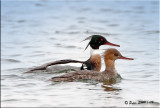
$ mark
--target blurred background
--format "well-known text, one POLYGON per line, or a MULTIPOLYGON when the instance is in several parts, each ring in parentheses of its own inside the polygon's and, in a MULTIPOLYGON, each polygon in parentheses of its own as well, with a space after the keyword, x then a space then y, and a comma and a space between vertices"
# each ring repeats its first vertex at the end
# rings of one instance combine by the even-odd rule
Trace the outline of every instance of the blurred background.
MULTIPOLYGON (((1 3, 1 87, 2 93, 1 97, 2 107, 14 107, 18 106, 39 107, 88 107, 118 107, 140 106, 140 107, 147 106, 153 107, 159 105, 159 49, 159 0, 99 0, 2 0, 1 3), (59 73, 53 74, 46 72, 41 72, 29 74, 24 74, 24 72, 32 67, 37 66, 52 61, 62 59, 66 59, 87 60, 90 55, 90 51, 89 47, 84 53, 84 49, 89 41, 81 42, 85 38, 94 34, 98 34, 104 36, 109 41, 122 46, 117 48, 124 56, 134 58, 134 61, 130 61, 120 60, 116 61, 116 68, 118 72, 122 76, 123 80, 119 83, 111 85, 106 85, 102 83, 84 82, 80 82, 60 83, 56 84, 52 82, 48 82, 46 81, 59 73), (126 105, 124 101, 130 101, 134 102, 143 101, 153 101, 153 103, 145 104, 126 105)), ((103 53, 104 50, 111 46, 102 46, 99 50, 103 53)), ((70 66, 80 67, 80 64, 67 64, 70 66)), ((104 65, 101 69, 104 70, 104 65)))

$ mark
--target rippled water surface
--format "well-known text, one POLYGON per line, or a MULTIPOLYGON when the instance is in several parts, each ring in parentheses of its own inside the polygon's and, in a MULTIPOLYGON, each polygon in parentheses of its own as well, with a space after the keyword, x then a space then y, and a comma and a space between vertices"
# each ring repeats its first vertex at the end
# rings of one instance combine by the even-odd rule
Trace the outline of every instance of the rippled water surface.
MULTIPOLYGON (((95 107, 134 106, 158 106, 159 100, 159 59, 158 54, 159 50, 158 46, 159 34, 159 27, 158 29, 159 19, 158 17, 159 13, 159 4, 158 0, 128 1, 115 0, 105 1, 82 1, 78 0, 72 1, 39 0, 15 1, 10 1, 2 0, 1 23, 1 90, 2 88, 1 102, 3 107, 29 106, 36 107, 48 106, 57 107, 62 106, 73 107, 82 107, 86 106, 90 107, 97 106, 95 107), (105 84, 98 82, 89 81, 89 82, 84 81, 80 82, 68 82, 56 83, 48 81, 51 77, 63 74, 63 72, 59 73, 57 71, 64 68, 64 67, 57 66, 49 68, 45 71, 40 71, 28 74, 23 74, 32 67, 37 66, 52 61, 60 59, 68 59, 87 60, 90 54, 90 50, 83 51, 88 41, 84 42, 81 42, 83 39, 93 34, 100 34, 106 37, 111 42, 121 45, 121 47, 117 49, 125 56, 134 58, 135 60, 131 61, 119 60, 116 61, 116 68, 118 72, 124 78, 121 82, 114 84, 105 84), (130 101, 134 102, 143 101, 154 101, 152 103, 128 105, 124 103, 130 101)), ((80 64, 66 64, 70 66, 80 67, 80 64)), ((100 49, 102 53, 108 46, 103 46, 100 49)), ((102 70, 105 69, 103 65, 102 70)))

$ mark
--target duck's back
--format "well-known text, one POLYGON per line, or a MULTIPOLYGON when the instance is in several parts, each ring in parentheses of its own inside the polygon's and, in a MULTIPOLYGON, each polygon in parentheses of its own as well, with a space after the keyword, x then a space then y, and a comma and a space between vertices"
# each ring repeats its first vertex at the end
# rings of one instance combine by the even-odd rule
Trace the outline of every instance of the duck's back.
POLYGON ((96 72, 96 71, 82 70, 83 71, 79 71, 71 73, 66 74, 61 76, 55 77, 54 76, 51 80, 55 82, 67 81, 71 81, 83 79, 90 79, 97 80, 101 78, 100 73, 96 72))

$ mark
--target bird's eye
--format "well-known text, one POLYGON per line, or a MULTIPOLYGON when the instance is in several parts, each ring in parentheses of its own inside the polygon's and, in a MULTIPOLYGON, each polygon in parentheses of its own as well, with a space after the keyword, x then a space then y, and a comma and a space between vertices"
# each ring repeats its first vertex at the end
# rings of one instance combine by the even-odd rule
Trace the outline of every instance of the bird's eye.
POLYGON ((115 53, 114 56, 118 56, 118 53, 115 53))
POLYGON ((101 41, 103 41, 103 38, 101 38, 101 41))

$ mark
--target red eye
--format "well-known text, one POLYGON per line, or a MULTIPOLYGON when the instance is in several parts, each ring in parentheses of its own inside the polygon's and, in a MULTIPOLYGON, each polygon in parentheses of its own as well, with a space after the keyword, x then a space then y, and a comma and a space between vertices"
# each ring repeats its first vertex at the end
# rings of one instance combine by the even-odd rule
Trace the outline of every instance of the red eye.
POLYGON ((103 41, 103 38, 101 38, 101 41, 103 41))

